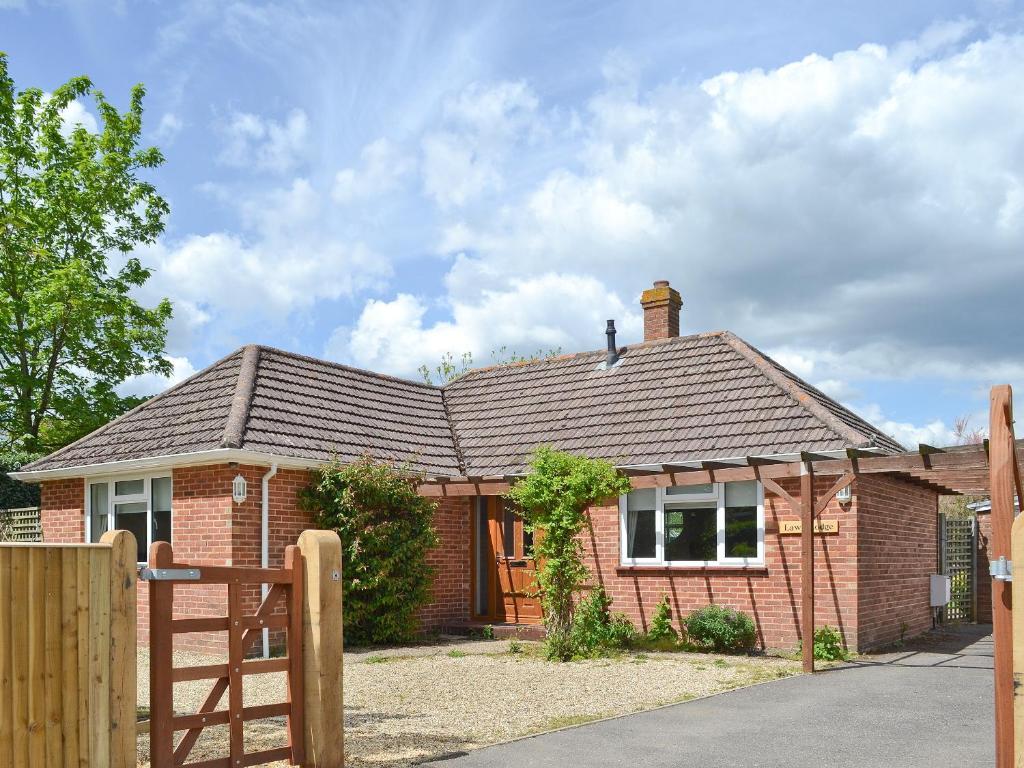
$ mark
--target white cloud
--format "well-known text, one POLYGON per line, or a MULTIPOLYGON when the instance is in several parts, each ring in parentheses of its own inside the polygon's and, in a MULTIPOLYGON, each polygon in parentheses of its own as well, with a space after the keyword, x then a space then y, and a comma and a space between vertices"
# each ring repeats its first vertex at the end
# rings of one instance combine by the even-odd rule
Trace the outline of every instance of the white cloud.
POLYGON ((530 141, 543 133, 543 126, 536 113, 539 100, 525 82, 502 82, 491 85, 473 84, 444 102, 443 117, 446 129, 431 133, 422 140, 424 192, 443 210, 464 206, 487 192, 501 191, 504 181, 502 166, 512 149, 522 140, 530 141))
POLYGON ((74 128, 81 126, 91 133, 98 133, 98 123, 95 117, 78 99, 71 101, 65 108, 61 110, 61 115, 64 125, 62 131, 64 135, 69 136, 74 128))
POLYGON ((404 178, 412 172, 415 166, 414 160, 406 155, 385 138, 381 138, 363 147, 360 156, 361 166, 357 168, 345 168, 335 175, 332 197, 338 203, 345 204, 360 200, 372 199, 393 191, 398 188, 404 178))
POLYGON ((187 357, 169 355, 168 358, 173 367, 173 372, 168 378, 151 373, 130 377, 117 387, 118 394, 122 396, 134 395, 139 396, 149 396, 157 394, 193 375, 197 371, 187 357))
POLYGON ((917 425, 907 422, 898 421, 888 418, 879 405, 875 404, 868 405, 854 409, 872 424, 908 448, 912 448, 922 443, 938 446, 947 446, 956 444, 957 438, 951 426, 940 420, 935 420, 923 425, 917 425))
POLYGON ((167 112, 162 115, 155 132, 155 135, 158 141, 169 144, 173 141, 184 127, 184 122, 179 116, 171 112, 167 112))
POLYGON ((421 364, 434 365, 449 351, 457 358, 464 352, 470 352, 477 364, 488 364, 499 347, 521 354, 558 349, 567 352, 603 347, 606 318, 616 318, 619 330, 635 335, 643 322, 635 308, 628 307, 593 278, 578 275, 547 273, 527 279, 516 280, 501 289, 483 289, 448 304, 451 320, 427 321, 430 304, 421 298, 401 293, 391 301, 368 300, 354 328, 338 328, 327 347, 326 355, 368 368, 400 375, 413 375, 421 364))
POLYGON ((308 129, 308 121, 304 110, 295 109, 281 122, 244 112, 235 112, 221 129, 225 138, 225 145, 219 157, 220 162, 230 166, 252 168, 274 172, 284 172, 296 166, 306 150, 308 129))

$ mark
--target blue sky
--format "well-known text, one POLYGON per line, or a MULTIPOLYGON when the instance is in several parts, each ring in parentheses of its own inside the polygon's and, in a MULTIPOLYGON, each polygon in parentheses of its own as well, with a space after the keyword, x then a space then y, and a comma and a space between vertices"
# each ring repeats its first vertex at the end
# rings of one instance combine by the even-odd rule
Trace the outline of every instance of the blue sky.
MULTIPOLYGON (((164 149, 168 162, 152 177, 173 208, 161 243, 138 253, 155 272, 141 299, 169 296, 176 306, 168 347, 180 378, 247 342, 260 342, 408 377, 449 350, 489 364, 494 349, 601 348, 605 318, 616 318, 624 343, 640 337, 639 293, 655 279, 669 279, 684 297, 683 333, 729 328, 904 441, 948 442, 954 418, 967 414, 984 427, 988 386, 1005 381, 1024 387, 1020 306, 1024 235, 1024 16, 1015 2, 827 3, 570 2, 446 3, 50 2, 0 0, 0 39, 17 85, 51 89, 73 75, 88 74, 110 99, 123 104, 132 83, 146 84, 148 140, 164 149)), ((168 384, 147 376, 127 388, 148 394, 168 384)), ((93 121, 86 101, 75 117, 93 121)))

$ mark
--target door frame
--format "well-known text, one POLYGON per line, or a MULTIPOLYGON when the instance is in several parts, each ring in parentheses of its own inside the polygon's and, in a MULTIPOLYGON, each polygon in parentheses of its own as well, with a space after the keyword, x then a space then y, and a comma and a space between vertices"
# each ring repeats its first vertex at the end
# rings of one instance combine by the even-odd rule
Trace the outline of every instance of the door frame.
POLYGON ((510 619, 505 610, 497 559, 497 551, 494 539, 495 534, 490 523, 492 517, 497 518, 502 511, 499 496, 477 496, 471 508, 470 563, 470 620, 476 622, 527 624, 542 623, 542 619, 514 617, 510 619), (481 554, 484 558, 487 570, 487 613, 478 612, 478 591, 480 578, 481 554), (481 514, 487 517, 488 543, 486 552, 482 552, 480 542, 481 514))

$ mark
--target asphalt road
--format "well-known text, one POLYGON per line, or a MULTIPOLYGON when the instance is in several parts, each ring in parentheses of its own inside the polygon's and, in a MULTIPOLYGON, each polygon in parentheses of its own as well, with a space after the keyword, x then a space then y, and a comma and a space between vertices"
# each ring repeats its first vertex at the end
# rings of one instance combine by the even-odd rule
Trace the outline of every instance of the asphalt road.
POLYGON ((891 766, 901 768, 991 766, 994 762, 992 711, 992 645, 986 628, 970 627, 929 637, 898 653, 867 657, 839 669, 773 682, 660 709, 485 748, 429 765, 447 768, 602 766, 782 766, 798 768, 891 766))

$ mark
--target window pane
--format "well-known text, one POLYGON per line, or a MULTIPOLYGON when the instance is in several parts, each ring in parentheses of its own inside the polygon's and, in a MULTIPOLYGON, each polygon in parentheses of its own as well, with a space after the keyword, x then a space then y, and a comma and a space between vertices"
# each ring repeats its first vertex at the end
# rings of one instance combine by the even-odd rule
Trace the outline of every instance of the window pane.
POLYGON ((665 560, 670 561, 717 561, 717 507, 688 507, 686 508, 666 508, 664 512, 665 528, 665 560))
POLYGON ((757 556, 757 506, 731 507, 725 509, 725 557, 736 557, 753 558, 757 556))
POLYGON ((137 479, 135 480, 115 481, 115 496, 119 496, 140 495, 144 493, 144 479, 137 479))
POLYGON ((139 563, 147 560, 147 544, 146 517, 147 506, 145 502, 114 504, 114 524, 116 529, 128 530, 135 536, 137 544, 137 559, 139 563))
POLYGON ((511 510, 505 509, 503 514, 502 529, 502 533, 503 555, 508 558, 515 558, 515 515, 511 510))
POLYGON ((739 482, 730 482, 725 484, 725 507, 745 507, 757 505, 757 481, 741 481, 739 482))
POLYGON ((171 508, 171 478, 166 476, 161 478, 153 478, 151 482, 152 506, 152 525, 151 542, 162 541, 170 542, 172 521, 171 508))
POLYGON ((684 486, 674 486, 665 488, 665 494, 675 496, 700 495, 707 495, 713 493, 715 487, 710 483, 684 486))
POLYGON ((642 489, 629 492, 627 496, 627 510, 654 510, 656 507, 656 489, 642 489))
POLYGON ((656 513, 654 509, 648 510, 628 510, 626 515, 627 529, 627 558, 631 559, 640 558, 652 558, 656 557, 655 542, 655 533, 656 513))
POLYGON ((95 483, 90 485, 90 542, 98 543, 103 533, 107 531, 108 517, 108 483, 95 483))

